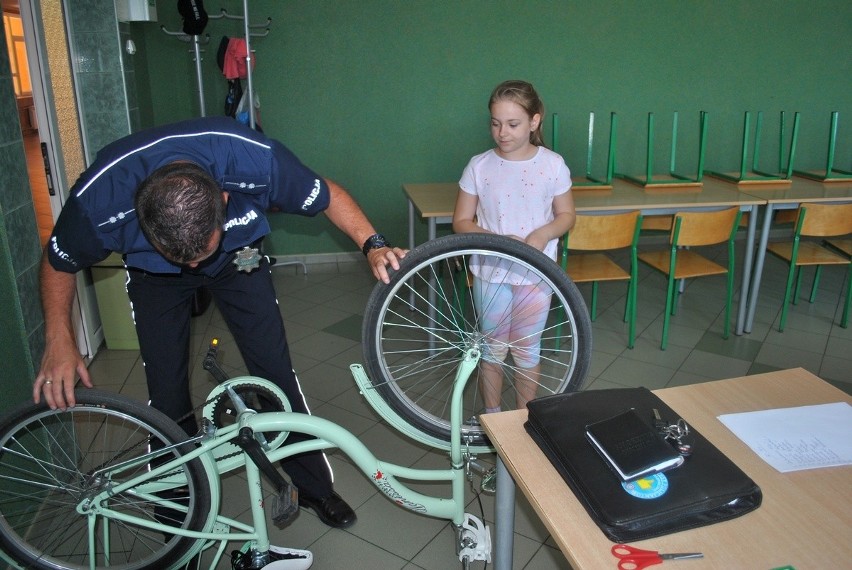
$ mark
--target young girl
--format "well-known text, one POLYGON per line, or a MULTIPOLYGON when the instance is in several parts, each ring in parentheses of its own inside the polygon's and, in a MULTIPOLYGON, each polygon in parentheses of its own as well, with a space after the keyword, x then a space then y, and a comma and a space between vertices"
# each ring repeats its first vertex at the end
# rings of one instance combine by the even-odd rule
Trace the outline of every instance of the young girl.
MULTIPOLYGON (((493 90, 489 103, 492 136, 497 146, 472 158, 463 173, 453 219, 453 229, 456 233, 481 232, 502 234, 523 241, 555 259, 558 239, 574 225, 575 215, 569 170, 560 155, 544 147, 541 126, 545 107, 532 85, 526 82, 514 80, 502 83, 493 90)), ((481 328, 487 339, 488 346, 481 359, 480 382, 487 413, 500 411, 504 361, 511 350, 515 365, 513 377, 516 391, 516 407, 521 408, 535 396, 540 372, 540 341, 550 305, 550 289, 537 283, 532 283, 505 267, 486 266, 477 260, 471 260, 474 303, 482 319, 481 328)))

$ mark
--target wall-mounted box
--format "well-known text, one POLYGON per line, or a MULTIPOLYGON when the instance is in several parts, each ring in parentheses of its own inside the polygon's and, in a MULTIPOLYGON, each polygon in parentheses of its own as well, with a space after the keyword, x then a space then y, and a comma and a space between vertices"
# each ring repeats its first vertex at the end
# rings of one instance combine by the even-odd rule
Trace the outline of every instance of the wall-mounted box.
POLYGON ((144 21, 153 22, 157 21, 157 17, 156 0, 115 0, 115 8, 118 21, 123 22, 144 21))

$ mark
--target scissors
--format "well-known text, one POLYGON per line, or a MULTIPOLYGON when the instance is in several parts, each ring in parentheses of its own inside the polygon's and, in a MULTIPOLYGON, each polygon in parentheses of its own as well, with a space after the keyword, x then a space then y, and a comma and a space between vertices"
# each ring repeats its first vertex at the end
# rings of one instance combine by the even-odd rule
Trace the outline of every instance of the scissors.
POLYGON ((612 554, 620 559, 617 566, 620 570, 640 570, 649 566, 660 564, 666 560, 686 559, 695 558, 703 558, 703 554, 698 552, 688 553, 669 553, 661 554, 657 551, 653 551, 640 549, 624 544, 616 544, 611 549, 612 554))

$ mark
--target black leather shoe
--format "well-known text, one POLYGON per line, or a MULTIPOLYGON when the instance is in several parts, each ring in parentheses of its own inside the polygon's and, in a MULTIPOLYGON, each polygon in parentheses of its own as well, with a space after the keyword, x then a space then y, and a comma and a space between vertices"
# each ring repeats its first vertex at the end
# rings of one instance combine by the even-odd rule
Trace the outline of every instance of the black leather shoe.
POLYGON ((356 515, 352 508, 336 493, 332 491, 332 494, 322 498, 315 498, 299 495, 299 506, 313 509, 323 523, 334 528, 347 528, 353 525, 357 519, 356 515))

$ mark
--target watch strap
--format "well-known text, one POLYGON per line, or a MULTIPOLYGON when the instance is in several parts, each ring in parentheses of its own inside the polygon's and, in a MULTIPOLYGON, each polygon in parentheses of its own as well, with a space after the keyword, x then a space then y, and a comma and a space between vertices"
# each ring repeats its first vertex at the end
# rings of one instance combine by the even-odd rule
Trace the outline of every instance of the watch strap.
POLYGON ((365 256, 367 256, 370 250, 377 249, 385 247, 392 247, 389 241, 381 234, 376 233, 366 239, 362 247, 362 251, 365 256))

